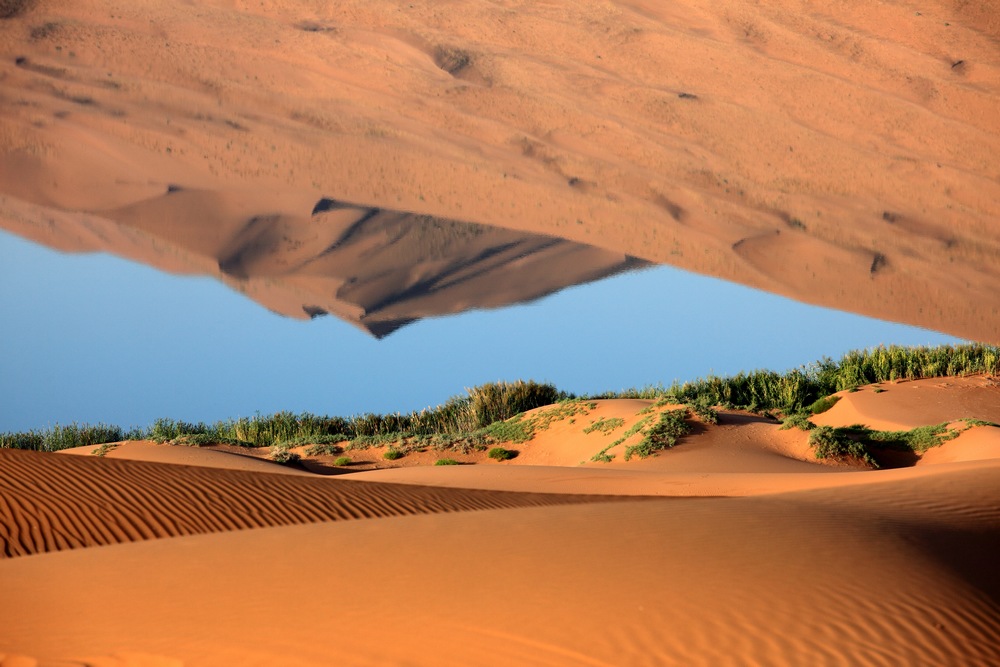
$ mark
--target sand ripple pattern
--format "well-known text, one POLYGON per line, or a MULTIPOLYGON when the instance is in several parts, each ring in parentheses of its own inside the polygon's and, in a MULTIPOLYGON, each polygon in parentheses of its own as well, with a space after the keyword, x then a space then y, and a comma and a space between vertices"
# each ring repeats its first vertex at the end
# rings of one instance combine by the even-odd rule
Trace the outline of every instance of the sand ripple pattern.
POLYGON ((3 558, 157 538, 306 523, 421 514, 608 501, 608 497, 463 490, 274 475, 143 462, 65 456, 0 449, 0 554, 3 558))

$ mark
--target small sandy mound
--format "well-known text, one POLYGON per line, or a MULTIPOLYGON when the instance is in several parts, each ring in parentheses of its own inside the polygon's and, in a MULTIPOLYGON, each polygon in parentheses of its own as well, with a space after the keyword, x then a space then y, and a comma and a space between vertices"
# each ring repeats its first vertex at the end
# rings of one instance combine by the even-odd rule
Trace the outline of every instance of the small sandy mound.
POLYGON ((878 430, 908 430, 919 426, 932 425, 968 418, 1000 423, 1000 380, 987 376, 949 377, 885 383, 865 387, 854 392, 846 391, 836 394, 841 398, 831 409, 812 418, 817 425, 843 426, 862 424, 878 430))

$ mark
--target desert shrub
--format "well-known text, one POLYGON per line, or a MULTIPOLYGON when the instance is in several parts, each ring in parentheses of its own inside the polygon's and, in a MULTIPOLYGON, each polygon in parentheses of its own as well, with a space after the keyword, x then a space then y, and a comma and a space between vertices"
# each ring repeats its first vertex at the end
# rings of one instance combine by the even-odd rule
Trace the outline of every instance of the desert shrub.
POLYGON ((674 446, 679 438, 690 431, 690 426, 686 420, 687 410, 670 410, 661 413, 659 422, 645 432, 643 439, 638 444, 626 447, 624 458, 627 462, 633 456, 645 458, 658 452, 674 446))
POLYGON ((583 433, 588 434, 597 431, 603 434, 608 434, 624 425, 624 419, 620 418, 600 418, 587 427, 583 429, 583 433))
POLYGON ((686 404, 686 407, 703 421, 709 424, 718 424, 718 414, 713 406, 703 401, 697 401, 686 404))
POLYGON ((497 461, 503 461, 513 459, 516 455, 516 451, 507 449, 502 447, 494 447, 488 451, 488 457, 497 461))
POLYGON ((300 461, 300 456, 296 453, 292 452, 287 446, 277 444, 271 446, 268 458, 274 462, 284 464, 290 464, 300 461))
POLYGON ((808 431, 817 428, 815 424, 809 420, 809 414, 806 412, 796 412, 788 415, 783 419, 781 429, 784 430, 792 428, 797 428, 801 430, 808 431))
POLYGON ((442 466, 459 465, 459 462, 453 459, 447 458, 443 458, 445 459, 440 459, 435 462, 434 466, 442 466))
POLYGON ((342 447, 336 444, 322 443, 318 443, 310 446, 305 450, 306 455, 310 456, 331 455, 341 454, 344 451, 342 447))
POLYGON ((411 435, 409 433, 401 432, 391 432, 382 434, 357 436, 349 442, 347 448, 359 450, 367 449, 373 447, 378 447, 395 444, 402 441, 411 435))
POLYGON ((390 448, 385 452, 383 454, 383 458, 387 460, 397 460, 403 457, 404 455, 402 451, 394 448, 390 448))
POLYGON ((92 451, 92 455, 99 457, 104 457, 108 453, 120 445, 117 443, 104 443, 92 451))
POLYGON ((855 435, 856 428, 835 428, 827 426, 819 426, 810 433, 809 444, 814 447, 816 457, 822 459, 844 460, 851 458, 862 461, 874 467, 878 467, 865 446, 855 435))
POLYGON ((339 467, 349 466, 352 462, 351 458, 346 456, 341 456, 334 460, 333 465, 339 467))

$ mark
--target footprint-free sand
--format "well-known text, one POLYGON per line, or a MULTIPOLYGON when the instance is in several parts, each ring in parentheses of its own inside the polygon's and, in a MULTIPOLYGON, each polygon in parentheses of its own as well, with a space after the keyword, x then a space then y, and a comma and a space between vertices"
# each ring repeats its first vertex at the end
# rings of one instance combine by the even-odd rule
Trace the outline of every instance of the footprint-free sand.
MULTIPOLYGON (((600 419, 637 413, 648 401, 607 401, 571 424, 565 419, 538 433, 512 461, 453 466, 411 465, 336 476, 317 475, 226 452, 150 443, 126 443, 102 456, 0 451, 0 599, 0 664, 197 665, 240 664, 450 665, 995 664, 1000 657, 1000 584, 993 558, 1000 536, 1000 427, 976 426, 905 468, 879 470, 817 462, 805 444, 806 434, 748 414, 722 412, 718 425, 704 424, 670 450, 645 460, 538 465, 544 457, 581 457, 614 435, 583 430, 600 419)), ((933 392, 946 420, 978 404, 980 419, 999 419, 996 382, 984 377, 893 383, 844 394, 836 407, 851 422, 869 401, 907 427, 936 419, 914 395, 933 392)), ((833 408, 822 417, 840 426, 833 408)))

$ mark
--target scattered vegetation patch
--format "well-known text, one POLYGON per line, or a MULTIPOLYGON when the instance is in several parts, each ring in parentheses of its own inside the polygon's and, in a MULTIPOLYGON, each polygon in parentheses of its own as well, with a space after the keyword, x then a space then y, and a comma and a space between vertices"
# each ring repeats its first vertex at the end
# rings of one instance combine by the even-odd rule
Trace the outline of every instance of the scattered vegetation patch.
POLYGON ((104 443, 92 451, 92 455, 99 457, 104 457, 105 455, 119 446, 119 443, 104 443))
POLYGON ((344 450, 340 445, 327 443, 325 444, 318 443, 308 447, 305 451, 306 456, 336 455, 341 454, 344 450))
POLYGON ((627 447, 624 454, 624 458, 627 462, 633 455, 642 458, 646 458, 660 451, 673 447, 679 438, 689 432, 691 428, 686 419, 689 411, 685 410, 671 410, 661 413, 659 421, 647 431, 640 443, 627 447))
POLYGON ((950 422, 918 427, 907 431, 878 431, 863 425, 854 425, 846 427, 820 426, 811 431, 809 443, 814 447, 816 458, 840 460, 854 458, 877 468, 878 466, 872 454, 873 450, 883 449, 912 452, 920 454, 951 440, 972 427, 993 424, 989 422, 973 419, 962 419, 953 427, 949 427, 950 422))
POLYGON ((641 432, 645 435, 645 428, 653 419, 653 415, 648 415, 643 417, 630 427, 622 436, 611 443, 601 450, 591 458, 591 461, 609 463, 614 459, 614 455, 608 454, 608 451, 622 444, 631 437, 636 434, 641 432))
POLYGON ((334 460, 333 465, 339 467, 343 467, 351 465, 352 461, 350 457, 345 456, 341 456, 334 460))
POLYGON ((492 441, 501 442, 522 443, 528 441, 534 436, 535 426, 534 420, 525 420, 522 414, 508 420, 494 423, 486 427, 484 432, 492 441))
POLYGON ((448 458, 439 459, 435 462, 434 466, 448 466, 459 465, 459 462, 454 459, 448 458))
POLYGON ((383 453, 383 458, 390 461, 397 460, 403 457, 405 455, 400 449, 391 448, 383 453))
MULTIPOLYGON (((282 412, 208 424, 159 419, 146 429, 126 429, 102 424, 55 426, 46 429, 0 434, 0 448, 52 451, 73 447, 143 439, 189 445, 222 444, 257 447, 346 444, 353 449, 390 445, 405 453, 417 447, 468 453, 507 443, 523 443, 558 420, 582 418, 597 406, 592 399, 577 399, 549 384, 521 381, 492 383, 473 388, 435 408, 407 414, 367 414, 349 417, 332 417, 282 412)), ((655 402, 640 413, 651 420, 656 409, 673 404, 682 404, 704 421, 710 422, 716 406, 767 414, 773 411, 786 415, 785 425, 811 429, 810 410, 836 392, 872 384, 907 379, 976 374, 1000 375, 1000 348, 977 344, 913 348, 893 346, 850 352, 838 361, 827 359, 783 373, 759 370, 728 377, 709 377, 682 384, 652 386, 605 394, 601 398, 641 398, 655 402)), ((642 430, 644 443, 654 429, 641 421, 592 460, 611 460, 607 451, 642 430)), ((638 456, 647 449, 645 445, 630 452, 638 456)), ((339 453, 333 448, 322 453, 339 453)))
POLYGON ((586 435, 596 431, 604 434, 608 434, 621 427, 624 425, 624 419, 620 418, 600 418, 582 430, 586 435))

